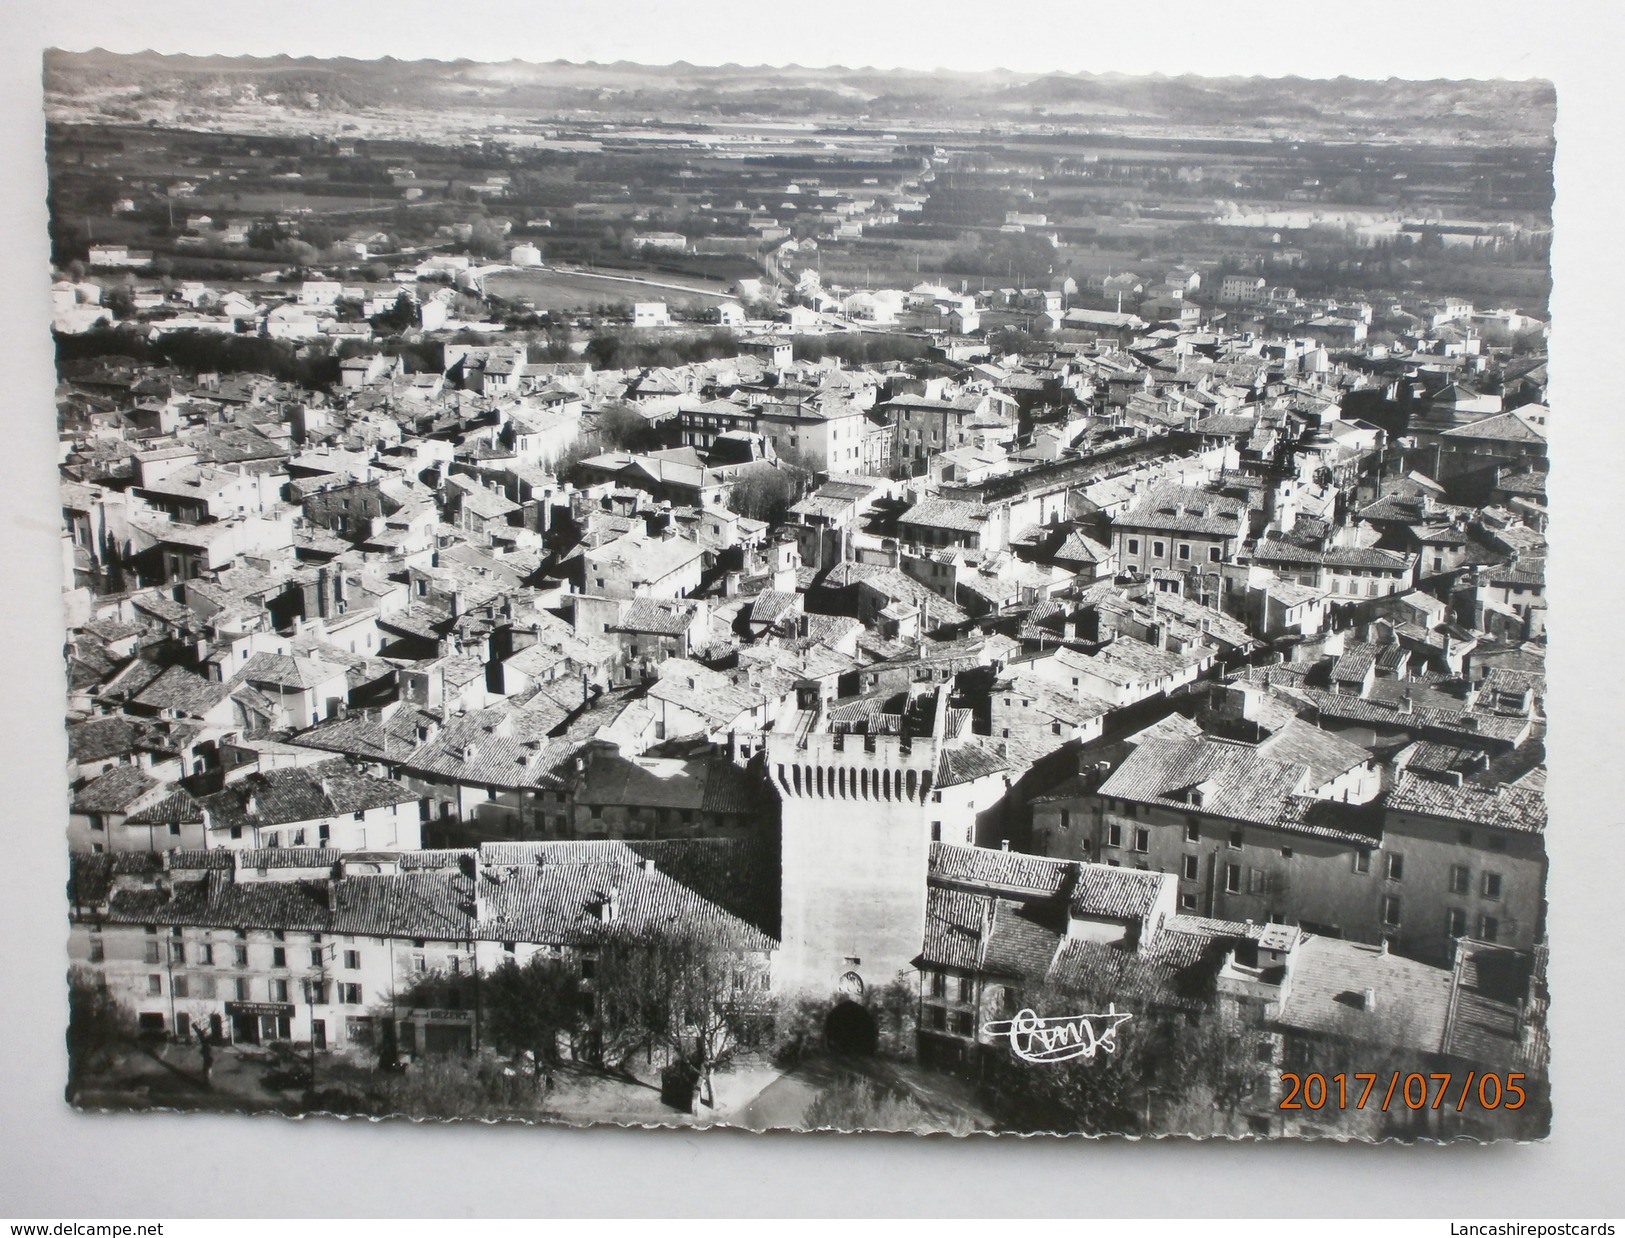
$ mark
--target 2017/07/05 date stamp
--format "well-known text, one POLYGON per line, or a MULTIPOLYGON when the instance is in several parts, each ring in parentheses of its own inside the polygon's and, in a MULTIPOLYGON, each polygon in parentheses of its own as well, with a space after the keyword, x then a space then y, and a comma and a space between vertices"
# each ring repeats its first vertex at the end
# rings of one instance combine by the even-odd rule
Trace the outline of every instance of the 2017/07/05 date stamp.
POLYGON ((1412 1110, 1452 1108, 1459 1113, 1472 1103, 1484 1110, 1521 1109, 1528 1100, 1521 1082, 1527 1076, 1520 1072, 1501 1073, 1468 1071, 1463 1078, 1451 1072, 1407 1073, 1396 1071, 1385 1077, 1375 1073, 1281 1073, 1280 1081, 1284 1093, 1278 1109, 1365 1109, 1369 1103, 1386 1113, 1396 1103, 1412 1110))

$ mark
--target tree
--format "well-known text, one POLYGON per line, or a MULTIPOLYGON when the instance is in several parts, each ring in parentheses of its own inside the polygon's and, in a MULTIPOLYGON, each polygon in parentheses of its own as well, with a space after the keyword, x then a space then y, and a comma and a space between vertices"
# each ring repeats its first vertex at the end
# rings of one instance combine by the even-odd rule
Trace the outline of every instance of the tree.
POLYGON ((627 404, 615 403, 604 406, 596 415, 595 426, 600 445, 599 450, 617 450, 631 452, 641 452, 657 449, 660 444, 659 434, 652 424, 634 408, 627 404))
POLYGON ((792 456, 775 464, 762 463, 741 471, 729 493, 727 504, 731 510, 745 517, 776 525, 783 522, 792 506, 806 494, 813 476, 812 470, 798 457, 792 456))
POLYGON ((372 316, 370 321, 376 333, 391 335, 399 334, 409 328, 415 323, 417 314, 417 304, 410 294, 403 290, 398 295, 391 308, 372 316))
POLYGON ((111 311, 115 318, 124 319, 134 314, 133 290, 127 285, 120 282, 105 288, 101 303, 111 311))
POLYGON ((75 967, 69 975, 69 1023, 67 1033, 70 1099, 83 1085, 87 1077, 109 1067, 120 1050, 134 1043, 137 1023, 132 1012, 112 996, 99 976, 85 968, 75 967))
POLYGON ((715 1106, 713 1075, 747 1045, 757 1042, 772 1019, 772 1006, 763 986, 764 964, 732 944, 698 926, 675 924, 606 938, 599 948, 594 972, 595 1024, 605 1044, 621 1051, 664 1046, 677 1061, 689 1064, 697 1073, 702 1104, 715 1106))
POLYGON ((515 1057, 524 1057, 533 1072, 533 1083, 539 1089, 551 1085, 551 1066, 558 1061, 560 1037, 573 1035, 580 1026, 581 1001, 579 977, 560 961, 536 953, 523 967, 510 959, 482 979, 485 1027, 493 1045, 515 1057))
POLYGON ((486 217, 474 221, 469 246, 470 251, 479 256, 490 258, 503 257, 507 251, 506 237, 509 226, 506 221, 497 221, 486 217))

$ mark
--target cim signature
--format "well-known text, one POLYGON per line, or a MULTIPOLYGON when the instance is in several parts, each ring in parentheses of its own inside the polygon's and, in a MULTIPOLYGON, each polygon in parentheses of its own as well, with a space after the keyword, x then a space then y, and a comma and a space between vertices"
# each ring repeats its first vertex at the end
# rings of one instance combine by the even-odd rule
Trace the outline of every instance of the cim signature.
POLYGON ((1041 1017, 1029 1009, 1020 1010, 1010 1019, 989 1022, 983 1025, 983 1033, 990 1036, 1008 1036, 1013 1054, 1022 1060, 1034 1063, 1052 1063, 1081 1058, 1092 1061, 1097 1052, 1114 1053, 1117 1046, 1116 1036, 1119 1027, 1133 1017, 1131 1013, 1115 1011, 1115 1005, 1110 1005, 1107 1013, 1064 1016, 1041 1017))

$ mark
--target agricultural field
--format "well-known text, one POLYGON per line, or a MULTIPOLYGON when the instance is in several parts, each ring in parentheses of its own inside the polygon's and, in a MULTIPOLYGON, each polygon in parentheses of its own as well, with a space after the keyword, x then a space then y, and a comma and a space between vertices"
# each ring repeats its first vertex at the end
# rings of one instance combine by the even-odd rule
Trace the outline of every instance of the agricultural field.
POLYGON ((570 270, 542 269, 495 273, 484 280, 486 293, 509 300, 529 303, 538 311, 582 311, 605 305, 629 305, 635 301, 663 301, 672 309, 705 310, 730 299, 726 285, 719 282, 706 286, 692 279, 681 282, 658 277, 612 276, 570 270))

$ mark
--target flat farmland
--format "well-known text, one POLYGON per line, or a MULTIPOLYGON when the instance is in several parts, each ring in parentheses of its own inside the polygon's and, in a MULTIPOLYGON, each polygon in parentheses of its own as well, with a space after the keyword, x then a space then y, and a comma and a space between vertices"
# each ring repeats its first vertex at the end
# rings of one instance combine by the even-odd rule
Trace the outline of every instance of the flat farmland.
POLYGON ((705 309, 731 299, 722 282, 706 283, 692 278, 616 276, 550 268, 496 272, 485 279, 484 288, 490 295, 531 304, 537 311, 567 311, 584 310, 607 304, 626 304, 644 301, 663 301, 672 308, 705 309))

